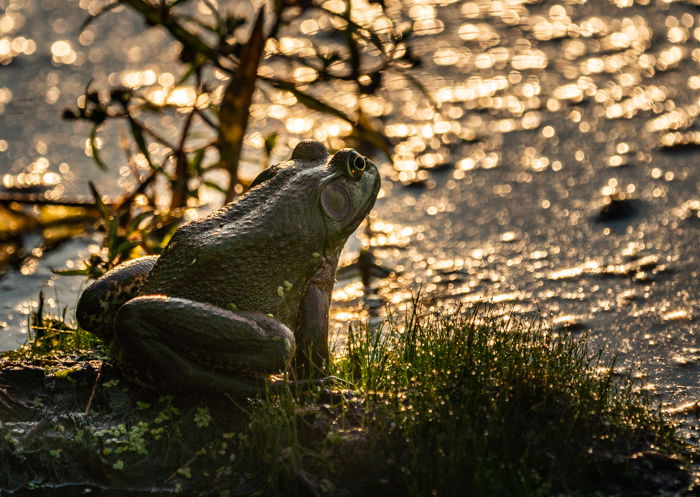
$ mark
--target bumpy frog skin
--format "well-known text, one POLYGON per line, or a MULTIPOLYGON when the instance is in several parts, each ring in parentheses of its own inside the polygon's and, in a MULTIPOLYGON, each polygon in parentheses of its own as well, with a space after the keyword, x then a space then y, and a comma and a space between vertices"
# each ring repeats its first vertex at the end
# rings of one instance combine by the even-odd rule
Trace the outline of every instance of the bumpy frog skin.
POLYGON ((291 159, 261 172, 248 193, 208 217, 180 226, 160 257, 146 257, 121 264, 91 284, 83 293, 77 306, 77 320, 83 328, 98 334, 111 345, 113 359, 128 377, 137 377, 152 385, 187 390, 247 391, 260 387, 265 376, 285 370, 293 362, 298 377, 319 374, 328 360, 328 311, 339 254, 346 240, 372 208, 381 185, 376 165, 350 148, 339 151, 330 160, 323 144, 313 141, 301 141, 294 150, 291 159))

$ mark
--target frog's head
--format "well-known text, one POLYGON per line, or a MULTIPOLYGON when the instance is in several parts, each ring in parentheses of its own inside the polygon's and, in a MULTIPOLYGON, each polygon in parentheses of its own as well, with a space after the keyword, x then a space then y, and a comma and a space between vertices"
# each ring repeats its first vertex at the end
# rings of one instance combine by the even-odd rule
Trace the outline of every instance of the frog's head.
POLYGON ((369 212, 373 206, 380 188, 380 178, 376 164, 352 149, 344 149, 336 153, 328 161, 328 153, 323 145, 315 141, 307 140, 299 143, 294 150, 290 160, 264 171, 253 181, 251 195, 266 198, 269 209, 274 209, 277 228, 284 230, 284 226, 298 226, 296 235, 314 246, 315 251, 322 252, 327 256, 337 255, 347 239, 369 212), (285 219, 294 220, 292 224, 284 222, 285 219))
POLYGON ((320 183, 319 196, 319 206, 326 228, 326 245, 329 251, 333 252, 340 249, 349 235, 353 232, 369 212, 373 206, 380 188, 380 179, 377 167, 372 161, 361 155, 353 149, 346 148, 334 154, 326 167, 324 180, 320 183))

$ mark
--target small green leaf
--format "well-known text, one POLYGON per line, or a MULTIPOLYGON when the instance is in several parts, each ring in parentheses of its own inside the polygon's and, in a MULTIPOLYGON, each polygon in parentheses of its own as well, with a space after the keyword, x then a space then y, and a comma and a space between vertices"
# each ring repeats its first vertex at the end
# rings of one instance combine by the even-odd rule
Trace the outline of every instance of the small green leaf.
POLYGON ((98 125, 94 125, 92 129, 90 134, 89 141, 91 155, 93 159, 96 164, 102 171, 106 171, 108 169, 106 164, 102 160, 99 153, 97 143, 97 137, 98 125))
POLYGON ((201 165, 203 161, 205 154, 205 148, 201 148, 196 150, 193 154, 191 159, 189 165, 190 170, 196 172, 201 172, 201 165))
POLYGON ((200 407, 195 410, 194 417, 194 421, 198 428, 203 428, 209 426, 212 420, 212 418, 208 407, 200 407))
POLYGON ((271 154, 277 143, 278 134, 277 132, 273 132, 265 137, 264 144, 264 148, 266 156, 269 157, 271 154))
POLYGON ((205 185, 222 193, 226 193, 226 189, 216 183, 213 182, 208 180, 204 180, 203 183, 205 185))
POLYGON ((159 171, 162 169, 154 164, 151 158, 148 148, 146 140, 143 134, 142 127, 138 122, 129 115, 128 114, 128 119, 130 126, 131 131, 135 141, 140 151, 144 156, 149 166, 153 170, 159 171))
POLYGON ((86 269, 50 269, 53 274, 70 276, 85 275, 89 275, 89 269, 85 268, 86 269))
POLYGON ((186 478, 190 479, 192 476, 190 467, 182 467, 177 470, 177 473, 185 477, 186 478))

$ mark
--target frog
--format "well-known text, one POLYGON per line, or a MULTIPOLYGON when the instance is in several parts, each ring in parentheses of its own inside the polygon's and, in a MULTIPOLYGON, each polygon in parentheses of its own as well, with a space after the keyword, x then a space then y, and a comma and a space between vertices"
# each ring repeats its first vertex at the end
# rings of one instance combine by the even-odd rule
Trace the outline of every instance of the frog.
POLYGON ((159 256, 146 256, 120 264, 92 282, 81 294, 76 309, 77 323, 109 344, 111 358, 126 377, 135 377, 145 386, 191 391, 252 392, 266 387, 274 375, 287 375, 297 379, 321 378, 329 363, 329 307, 340 253, 347 240, 373 208, 382 184, 376 163, 351 148, 341 149, 331 156, 322 142, 304 139, 295 146, 289 159, 261 171, 245 194, 209 215, 180 225, 159 256))

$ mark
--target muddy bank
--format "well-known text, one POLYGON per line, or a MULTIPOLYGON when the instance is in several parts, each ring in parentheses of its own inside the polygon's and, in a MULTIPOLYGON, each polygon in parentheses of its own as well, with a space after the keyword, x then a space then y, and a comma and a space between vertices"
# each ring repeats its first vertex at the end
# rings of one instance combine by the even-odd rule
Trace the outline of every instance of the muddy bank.
POLYGON ((337 358, 333 368, 343 381, 317 388, 291 386, 246 399, 233 394, 217 396, 200 392, 187 396, 137 389, 111 367, 100 348, 84 348, 90 336, 78 336, 69 328, 50 332, 29 347, 2 357, 0 364, 0 437, 1 491, 23 495, 64 495, 69 492, 103 495, 151 495, 183 492, 189 495, 423 495, 430 489, 439 495, 483 494, 488 495, 541 495, 541 491, 570 495, 652 496, 665 491, 692 496, 690 466, 694 453, 644 398, 630 392, 627 379, 618 377, 607 364, 586 359, 585 347, 572 341, 553 339, 550 334, 482 314, 483 326, 470 314, 432 314, 417 313, 406 329, 388 325, 386 342, 378 340, 372 328, 350 332, 348 355, 337 358), (44 347, 61 340, 64 352, 44 347))

